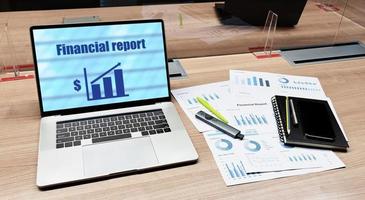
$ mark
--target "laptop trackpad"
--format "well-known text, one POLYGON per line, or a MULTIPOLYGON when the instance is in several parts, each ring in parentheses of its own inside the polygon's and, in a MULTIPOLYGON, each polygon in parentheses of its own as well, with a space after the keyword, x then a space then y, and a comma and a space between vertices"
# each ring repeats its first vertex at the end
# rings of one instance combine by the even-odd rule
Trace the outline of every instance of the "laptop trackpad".
POLYGON ((154 150, 153 146, 149 137, 145 137, 141 138, 138 138, 126 140, 116 141, 98 144, 89 145, 83 147, 84 175, 88 177, 98 176, 127 171, 151 167, 159 163, 158 162, 154 150))

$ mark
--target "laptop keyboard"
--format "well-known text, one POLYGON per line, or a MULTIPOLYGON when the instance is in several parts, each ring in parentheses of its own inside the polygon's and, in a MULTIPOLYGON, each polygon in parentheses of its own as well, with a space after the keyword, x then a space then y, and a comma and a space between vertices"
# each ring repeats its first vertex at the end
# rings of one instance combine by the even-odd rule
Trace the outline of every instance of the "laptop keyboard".
POLYGON ((103 142, 113 140, 129 138, 143 136, 159 134, 171 132, 162 109, 155 110, 140 112, 129 113, 92 118, 75 120, 71 121, 57 122, 56 137, 56 148, 60 148, 78 146, 85 143, 86 144, 103 142))

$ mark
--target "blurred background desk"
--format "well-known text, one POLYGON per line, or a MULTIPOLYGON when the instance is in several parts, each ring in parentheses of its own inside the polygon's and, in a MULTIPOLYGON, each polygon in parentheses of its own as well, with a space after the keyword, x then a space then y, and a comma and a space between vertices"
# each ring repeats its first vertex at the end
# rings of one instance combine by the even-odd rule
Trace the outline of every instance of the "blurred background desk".
MULTIPOLYGON (((249 48, 263 47, 265 43, 266 34, 262 32, 263 27, 248 26, 229 26, 220 24, 213 2, 208 3, 177 4, 99 8, 77 9, 11 12, 0 12, 0 31, 4 30, 4 24, 8 24, 9 45, 7 45, 5 36, 3 34, 0 43, 0 58, 6 65, 17 64, 32 64, 29 30, 29 26, 44 24, 61 24, 64 18, 75 18, 89 16, 99 16, 102 21, 162 18, 165 22, 168 56, 170 58, 182 58, 221 55, 249 52, 249 48), (14 51, 13 57, 9 54, 14 51)), ((342 2, 334 7, 323 8, 322 4, 318 4, 318 0, 309 0, 303 12, 299 22, 295 27, 287 28, 277 28, 275 38, 274 49, 314 45, 332 44, 336 42, 345 42, 357 40, 365 41, 365 5, 364 0, 350 0, 340 26, 341 15, 345 6, 342 2), (339 29, 337 38, 334 37, 339 29)))

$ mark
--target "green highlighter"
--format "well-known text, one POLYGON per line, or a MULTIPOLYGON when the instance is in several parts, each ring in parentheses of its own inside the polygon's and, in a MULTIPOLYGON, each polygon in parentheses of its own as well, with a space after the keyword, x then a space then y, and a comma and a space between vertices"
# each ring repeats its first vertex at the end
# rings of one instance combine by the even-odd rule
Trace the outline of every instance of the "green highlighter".
POLYGON ((206 108, 219 119, 223 122, 227 124, 228 124, 228 120, 220 113, 207 102, 207 101, 200 97, 196 97, 197 101, 201 104, 206 108))

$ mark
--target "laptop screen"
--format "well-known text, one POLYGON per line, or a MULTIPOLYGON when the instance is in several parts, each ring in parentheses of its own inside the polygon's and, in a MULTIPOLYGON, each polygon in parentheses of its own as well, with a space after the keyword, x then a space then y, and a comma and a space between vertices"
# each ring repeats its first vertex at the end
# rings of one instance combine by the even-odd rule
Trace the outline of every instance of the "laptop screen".
POLYGON ((42 27, 32 27, 32 39, 34 50, 39 94, 42 111, 44 112, 120 103, 162 98, 169 97, 169 84, 167 75, 166 56, 162 21, 142 21, 131 23, 111 23, 83 25, 65 25, 42 27))

